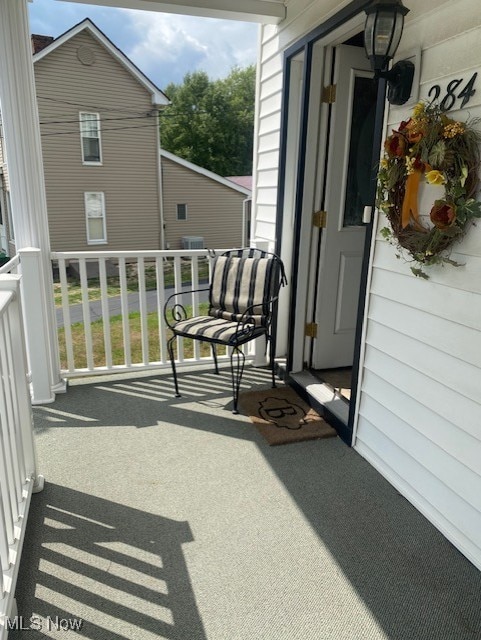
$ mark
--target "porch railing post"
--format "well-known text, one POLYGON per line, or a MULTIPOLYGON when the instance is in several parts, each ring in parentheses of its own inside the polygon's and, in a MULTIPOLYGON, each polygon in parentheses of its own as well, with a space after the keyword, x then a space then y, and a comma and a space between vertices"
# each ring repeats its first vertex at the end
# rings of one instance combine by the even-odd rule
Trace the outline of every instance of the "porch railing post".
POLYGON ((31 377, 31 392, 33 404, 43 404, 53 402, 55 395, 52 389, 51 378, 49 374, 51 357, 50 348, 52 338, 50 334, 49 325, 44 306, 41 273, 41 250, 33 248, 19 250, 22 278, 22 286, 24 314, 24 322, 26 337, 28 360, 31 377))
POLYGON ((14 618, 17 614, 15 594, 32 493, 42 491, 44 479, 38 475, 33 428, 33 420, 27 380, 27 366, 24 331, 21 307, 21 275, 10 274, 0 274, 0 373, 0 444, 2 463, 0 467, 1 484, 0 499, 0 638, 5 639, 9 635, 7 621, 14 618))
POLYGON ((10 345, 12 357, 12 368, 9 374, 10 381, 13 385, 17 420, 14 429, 18 429, 21 435, 21 453, 25 468, 25 478, 34 480, 33 491, 37 492, 43 488, 44 478, 38 474, 37 458, 33 430, 33 419, 28 388, 27 375, 28 364, 25 346, 25 337, 22 308, 20 282, 22 276, 13 274, 0 274, 0 291, 8 291, 14 294, 14 300, 9 309, 10 320, 9 325, 9 335, 4 338, 10 340, 10 345))

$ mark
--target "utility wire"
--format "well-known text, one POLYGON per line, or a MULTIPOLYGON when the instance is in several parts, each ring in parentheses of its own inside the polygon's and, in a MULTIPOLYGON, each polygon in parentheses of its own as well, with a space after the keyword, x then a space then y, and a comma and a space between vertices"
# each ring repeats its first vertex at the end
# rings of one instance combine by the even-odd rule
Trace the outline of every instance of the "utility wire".
MULTIPOLYGON (((156 127, 158 126, 157 122, 151 124, 145 125, 136 126, 114 127, 102 127, 99 132, 102 134, 109 131, 119 131, 138 128, 156 127)), ((80 135, 80 128, 77 126, 71 130, 63 131, 42 131, 41 134, 43 136, 66 135, 72 134, 73 135, 80 135)), ((60 122, 54 123, 58 126, 60 124, 74 124, 78 125, 79 121, 70 121, 60 122)), ((41 122, 42 127, 50 126, 48 125, 53 123, 45 123, 41 122)), ((135 119, 146 119, 147 115, 143 117, 133 118, 135 119)), ((176 115, 172 114, 172 117, 177 117, 176 115)))
MULTIPOLYGON (((115 118, 103 118, 101 117, 97 120, 102 123, 103 122, 140 119, 152 118, 158 116, 162 118, 190 117, 194 114, 209 115, 209 112, 205 111, 197 111, 195 112, 177 112, 162 114, 152 114, 151 112, 136 116, 127 116, 115 118)), ((79 124, 81 120, 77 119, 57 120, 46 120, 40 121, 40 125, 67 124, 79 124)))
MULTIPOLYGON (((46 96, 38 96, 36 97, 58 103, 71 105, 73 106, 92 109, 96 112, 101 112, 101 111, 117 113, 125 113, 129 114, 133 117, 146 117, 146 112, 137 110, 124 109, 108 107, 97 105, 85 105, 87 104, 60 100, 46 96)), ((208 114, 208 111, 195 109, 187 111, 175 111, 175 106, 170 104, 170 108, 165 113, 162 109, 157 112, 160 117, 171 117, 179 115, 183 115, 190 116, 194 114, 208 114), (173 113, 168 113, 168 111, 173 111, 173 113)), ((253 112, 253 106, 248 110, 253 112)), ((61 114, 64 115, 69 116, 72 114, 61 114)), ((103 118, 105 121, 111 118, 103 118)), ((124 119, 128 119, 127 115, 124 119)), ((70 122, 78 122, 77 120, 70 122)), ((118 119, 123 119, 119 117, 118 119)))
POLYGON ((90 105, 83 103, 61 100, 47 96, 37 95, 37 98, 61 104, 66 104, 74 106, 104 111, 110 111, 114 112, 123 113, 138 114, 143 112, 134 107, 120 108, 115 108, 104 106, 97 106, 90 105))
MULTIPOLYGON (((80 135, 79 120, 54 121, 41 121, 40 124, 44 127, 73 124, 77 126, 71 130, 63 131, 45 131, 41 133, 42 136, 65 135, 80 135)), ((138 128, 152 127, 157 126, 157 121, 151 124, 139 126, 111 127, 102 127, 100 130, 101 133, 111 131, 119 131, 138 128)), ((106 122, 132 120, 141 120, 152 119, 154 116, 144 114, 143 116, 134 116, 118 118, 109 118, 99 119, 100 122, 106 122)), ((165 114, 158 114, 166 118, 180 118, 190 117, 194 114, 185 112, 185 113, 177 112, 179 113, 165 114)), ((209 115, 206 111, 201 112, 197 111, 196 114, 209 115)))
MULTIPOLYGON (((99 118, 99 122, 116 121, 149 118, 154 117, 150 113, 139 116, 127 116, 116 118, 99 118)), ((40 121, 40 125, 66 124, 74 123, 79 125, 80 121, 78 118, 74 120, 60 120, 44 121, 40 121)))
MULTIPOLYGON (((148 128, 157 127, 157 123, 149 125, 144 125, 125 127, 115 127, 104 129, 102 129, 102 133, 108 131, 120 131, 132 129, 148 128)), ((73 135, 79 135, 79 130, 74 131, 54 132, 41 133, 41 136, 45 137, 48 136, 73 135)))

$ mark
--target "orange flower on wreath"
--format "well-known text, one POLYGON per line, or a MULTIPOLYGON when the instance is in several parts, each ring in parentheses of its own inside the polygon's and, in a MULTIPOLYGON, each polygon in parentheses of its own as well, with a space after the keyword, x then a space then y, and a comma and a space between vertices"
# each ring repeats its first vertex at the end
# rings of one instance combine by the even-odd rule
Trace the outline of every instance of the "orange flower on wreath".
POLYGON ((430 212, 430 216, 431 220, 436 227, 441 230, 451 227, 456 222, 456 207, 452 204, 450 204, 444 200, 436 200, 430 212))
POLYGON ((407 138, 408 142, 411 144, 416 144, 423 138, 424 134, 424 130, 422 124, 418 121, 414 119, 410 118, 409 120, 401 122, 399 129, 407 138))
POLYGON ((387 138, 384 145, 386 153, 391 157, 402 157, 406 155, 407 143, 406 138, 400 133, 396 131, 393 131, 392 135, 387 138))

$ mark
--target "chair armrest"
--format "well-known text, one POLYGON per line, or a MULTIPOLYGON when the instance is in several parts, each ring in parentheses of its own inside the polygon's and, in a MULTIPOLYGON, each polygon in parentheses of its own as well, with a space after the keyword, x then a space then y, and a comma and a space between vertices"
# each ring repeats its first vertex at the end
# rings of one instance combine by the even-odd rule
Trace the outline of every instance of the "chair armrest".
POLYGON ((271 311, 267 316, 267 324, 262 326, 268 327, 271 321, 272 309, 273 304, 278 300, 278 296, 275 296, 264 302, 249 306, 242 314, 237 324, 236 334, 241 334, 244 338, 252 334, 253 334, 258 326, 253 316, 254 309, 258 307, 262 310, 267 306, 271 307, 271 311))
POLYGON ((168 297, 164 305, 163 313, 165 322, 170 329, 173 329, 177 323, 188 318, 188 316, 184 306, 179 303, 172 304, 172 302, 176 297, 196 293, 210 291, 209 287, 205 288, 180 291, 172 294, 168 297), (171 318, 169 318, 169 309, 171 318))

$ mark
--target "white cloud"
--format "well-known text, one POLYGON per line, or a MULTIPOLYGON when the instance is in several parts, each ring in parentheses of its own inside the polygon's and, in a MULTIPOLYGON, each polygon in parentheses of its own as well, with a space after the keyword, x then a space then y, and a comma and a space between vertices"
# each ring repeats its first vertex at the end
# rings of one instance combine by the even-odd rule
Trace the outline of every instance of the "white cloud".
POLYGON ((186 73, 199 70, 205 71, 212 79, 225 77, 234 66, 244 67, 256 62, 258 25, 251 23, 155 12, 87 5, 53 0, 33 0, 29 5, 30 20, 33 33, 58 36, 88 16, 159 88, 164 88, 170 82, 181 83, 186 73))
POLYGON ((213 79, 225 77, 234 66, 244 67, 255 62, 257 53, 257 26, 249 23, 158 13, 150 13, 127 10, 132 35, 136 43, 125 53, 155 82, 162 88, 171 81, 180 82, 186 73, 198 70, 204 71, 213 79))

